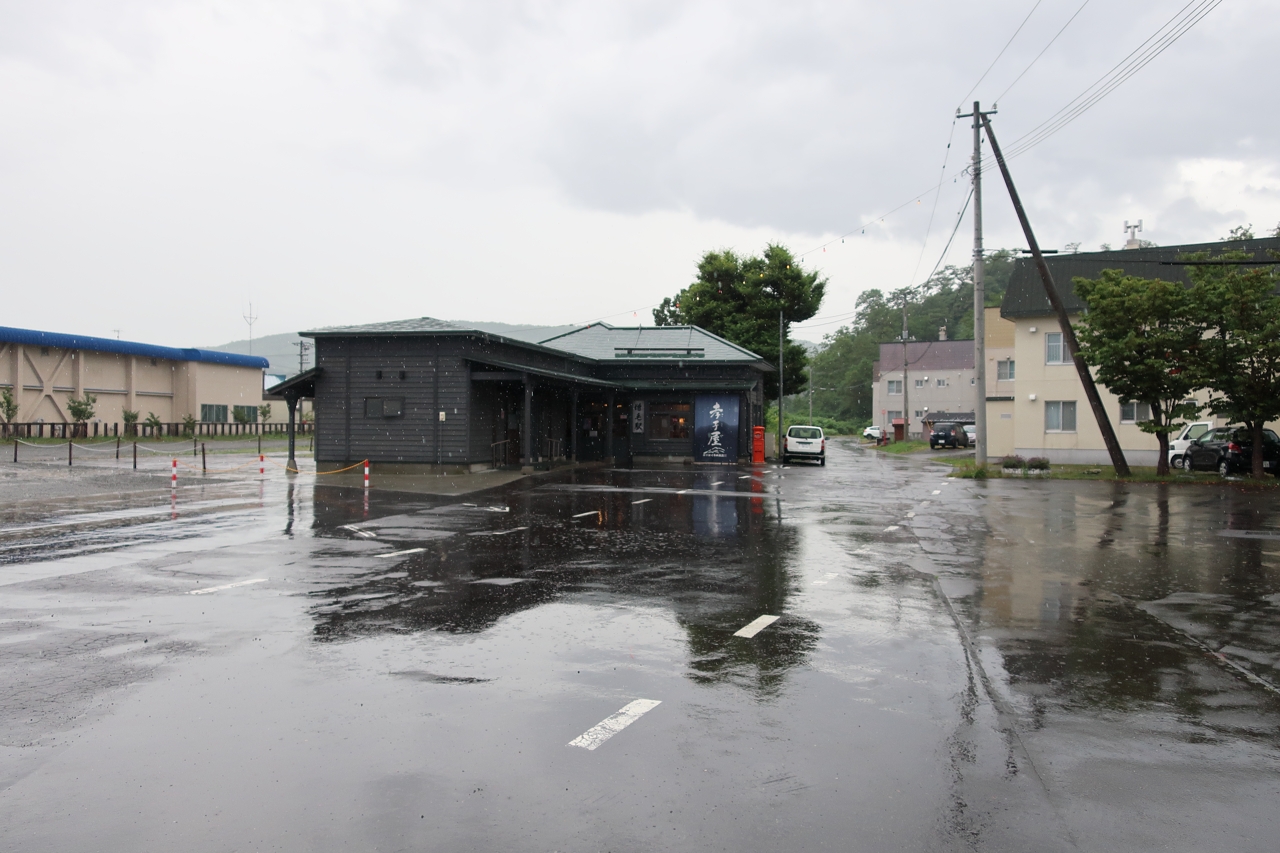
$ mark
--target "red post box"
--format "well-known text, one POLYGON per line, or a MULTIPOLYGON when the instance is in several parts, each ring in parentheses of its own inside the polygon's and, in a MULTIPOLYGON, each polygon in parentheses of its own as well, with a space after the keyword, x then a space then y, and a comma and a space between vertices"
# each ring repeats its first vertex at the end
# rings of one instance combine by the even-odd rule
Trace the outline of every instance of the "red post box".
POLYGON ((752 460, 753 464, 763 464, 765 461, 765 427, 760 426, 753 427, 752 446, 752 460))

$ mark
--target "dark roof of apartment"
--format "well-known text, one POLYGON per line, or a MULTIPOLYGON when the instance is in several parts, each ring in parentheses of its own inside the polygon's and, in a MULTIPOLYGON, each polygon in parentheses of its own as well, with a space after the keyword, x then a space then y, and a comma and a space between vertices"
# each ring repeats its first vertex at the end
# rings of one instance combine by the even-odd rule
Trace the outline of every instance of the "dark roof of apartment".
MULTIPOLYGON (((942 341, 914 341, 907 344, 908 369, 912 371, 929 370, 940 371, 974 369, 974 341, 970 339, 942 341)), ((903 362, 903 345, 899 342, 881 342, 878 362, 877 379, 882 373, 901 370, 903 362)))
MULTIPOLYGON (((1280 251, 1280 237, 1207 243, 1044 256, 1069 315, 1083 313, 1084 305, 1074 291, 1075 277, 1096 279, 1104 269, 1118 269, 1137 277, 1189 284, 1188 267, 1172 264, 1190 253, 1207 252, 1215 256, 1227 251, 1246 251, 1257 261, 1276 260, 1267 250, 1280 251)), ((1001 317, 1011 319, 1052 315, 1053 311, 1045 294, 1043 284, 1033 258, 1021 257, 1016 262, 1001 308, 1001 317)))

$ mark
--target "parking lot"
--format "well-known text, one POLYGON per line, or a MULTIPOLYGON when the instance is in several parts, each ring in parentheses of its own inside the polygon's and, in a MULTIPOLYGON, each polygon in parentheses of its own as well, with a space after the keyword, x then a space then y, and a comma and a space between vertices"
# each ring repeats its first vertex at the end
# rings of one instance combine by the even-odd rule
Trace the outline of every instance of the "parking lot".
POLYGON ((893 458, 834 439, 825 465, 558 471, 454 498, 326 485, 315 477, 185 478, 173 499, 166 481, 121 473, 133 486, 92 494, 40 485, 40 464, 17 465, 0 483, 9 502, 0 531, 0 837, 6 850, 80 850, 1275 850, 1280 790, 1280 510, 1273 492, 1227 484, 1176 486, 948 479, 949 467, 925 459, 893 458))

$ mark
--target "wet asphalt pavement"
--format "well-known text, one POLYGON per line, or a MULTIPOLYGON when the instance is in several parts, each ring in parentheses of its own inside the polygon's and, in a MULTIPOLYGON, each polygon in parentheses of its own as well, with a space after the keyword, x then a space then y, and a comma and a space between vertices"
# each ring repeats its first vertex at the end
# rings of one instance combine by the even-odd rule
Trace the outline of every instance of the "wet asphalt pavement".
MULTIPOLYGON (((888 457, 833 441, 827 467, 561 471, 455 499, 297 483, 185 480, 173 503, 167 489, 5 505, 0 547, 0 846, 21 851, 456 850, 602 851, 665 850, 1276 850, 1280 817, 1280 495, 1236 486, 1130 486, 1099 483, 949 480, 936 462, 888 457)), ((38 481, 40 466, 14 469, 38 481)))

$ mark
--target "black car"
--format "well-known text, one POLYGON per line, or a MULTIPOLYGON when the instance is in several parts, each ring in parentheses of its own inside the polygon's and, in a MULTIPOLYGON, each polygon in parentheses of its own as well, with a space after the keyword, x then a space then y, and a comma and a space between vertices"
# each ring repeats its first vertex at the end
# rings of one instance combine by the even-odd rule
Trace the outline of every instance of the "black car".
MULTIPOLYGON (((1190 445, 1185 455, 1188 467, 1192 470, 1216 470, 1224 477, 1232 473, 1249 473, 1252 469, 1252 446, 1251 437, 1247 427, 1217 427, 1205 433, 1190 445)), ((1264 471, 1280 477, 1280 438, 1271 429, 1263 429, 1263 449, 1264 471)))
POLYGON ((930 436, 930 446, 932 450, 940 446, 953 448, 968 447, 970 443, 968 435, 962 424, 944 422, 934 424, 930 436))

